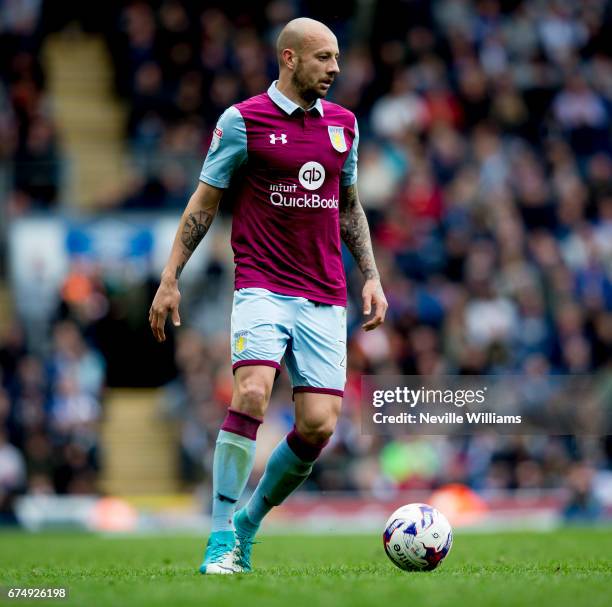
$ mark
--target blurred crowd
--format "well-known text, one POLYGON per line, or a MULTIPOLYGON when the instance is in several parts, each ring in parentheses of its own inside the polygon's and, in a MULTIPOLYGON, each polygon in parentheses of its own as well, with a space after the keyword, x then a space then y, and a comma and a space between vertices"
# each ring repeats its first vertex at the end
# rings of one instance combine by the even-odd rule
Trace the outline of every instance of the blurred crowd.
POLYGON ((0 190, 6 198, 2 205, 11 214, 19 214, 35 210, 48 209, 57 204, 61 180, 61 159, 58 134, 53 121, 49 98, 45 92, 45 76, 41 61, 41 46, 44 37, 41 18, 42 0, 29 0, 24 1, 0 3, 0 190))
MULTIPOLYGON (((361 277, 347 253, 346 263, 350 297, 348 379, 344 409, 337 433, 305 488, 380 491, 409 487, 432 488, 446 482, 463 482, 478 489, 570 488, 573 512, 597 512, 598 491, 611 471, 611 438, 483 437, 473 440, 374 438, 361 435, 357 397, 362 374, 522 374, 589 373, 609 391, 612 347, 612 83, 612 7, 603 0, 460 0, 321 3, 275 0, 264 3, 256 15, 245 2, 208 3, 168 0, 119 3, 110 16, 114 35, 108 37, 117 77, 117 89, 131 107, 125 137, 140 176, 138 190, 122 192, 113 203, 118 208, 181 208, 193 188, 217 118, 228 105, 265 90, 277 72, 273 42, 285 21, 307 14, 327 22, 339 37, 341 71, 330 97, 356 113, 360 127, 359 192, 369 220, 382 279, 390 305, 385 327, 367 334, 359 330, 361 277)), ((214 250, 205 276, 215 288, 187 292, 193 327, 176 335, 177 378, 165 387, 163 411, 182 421, 182 475, 187 486, 209 480, 215 436, 231 394, 227 309, 211 293, 231 293, 232 267, 227 255, 214 250)), ((0 154, 17 159, 55 141, 42 101, 43 79, 35 49, 27 50, 28 35, 0 29, 2 48, 13 45, 3 56, 0 115, 0 154)), ((291 425, 291 393, 284 373, 275 387, 269 416, 262 428, 254 483, 269 450, 291 425)), ((12 378, 61 391, 62 382, 42 382, 43 366, 25 356, 3 379, 8 387, 12 378)), ((19 397, 6 388, 5 409, 20 411, 19 397)), ((51 434, 33 433, 50 448, 60 427, 53 421, 51 434)), ((15 178, 15 193, 32 197, 36 195, 15 178)), ((29 440, 14 442, 29 459, 29 440)), ((222 216, 221 240, 229 236, 222 216)), ((87 419, 88 438, 95 422, 87 419)), ((97 411, 90 401, 85 410, 97 411)))
POLYGON ((68 319, 54 324, 51 345, 45 356, 37 355, 30 352, 23 334, 16 326, 10 327, 0 344, 0 522, 11 522, 13 515, 13 499, 25 491, 33 495, 64 494, 91 494, 97 492, 97 478, 99 467, 99 422, 101 417, 105 370, 104 360, 96 350, 88 346, 77 324, 68 319))

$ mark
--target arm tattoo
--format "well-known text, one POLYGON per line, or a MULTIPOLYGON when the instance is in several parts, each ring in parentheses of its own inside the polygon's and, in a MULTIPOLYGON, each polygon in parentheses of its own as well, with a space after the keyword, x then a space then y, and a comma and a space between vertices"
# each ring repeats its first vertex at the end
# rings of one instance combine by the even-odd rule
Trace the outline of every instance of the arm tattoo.
POLYGON ((178 280, 185 266, 191 255, 206 234, 213 220, 213 215, 204 211, 198 211, 194 213, 190 213, 184 223, 181 235, 181 241, 183 245, 183 260, 177 266, 175 272, 175 278, 178 280))
POLYGON ((351 185, 344 189, 341 198, 339 215, 341 236, 366 279, 379 278, 378 272, 374 258, 367 218, 359 200, 356 185, 351 185))
POLYGON ((176 267, 175 278, 178 280, 186 264, 186 261, 184 261, 176 267))
POLYGON ((192 253, 206 234, 212 222, 213 216, 205 211, 199 211, 195 213, 190 213, 183 227, 181 238, 182 243, 190 253, 192 253))

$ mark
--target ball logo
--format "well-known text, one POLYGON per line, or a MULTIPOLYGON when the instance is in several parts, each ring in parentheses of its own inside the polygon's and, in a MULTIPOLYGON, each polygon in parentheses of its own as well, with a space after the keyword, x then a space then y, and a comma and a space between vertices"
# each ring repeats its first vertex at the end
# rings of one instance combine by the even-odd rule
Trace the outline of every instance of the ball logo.
POLYGON ((301 168, 298 176, 301 184, 306 190, 313 191, 321 187, 325 179, 325 168, 318 162, 311 161, 304 164, 301 168))

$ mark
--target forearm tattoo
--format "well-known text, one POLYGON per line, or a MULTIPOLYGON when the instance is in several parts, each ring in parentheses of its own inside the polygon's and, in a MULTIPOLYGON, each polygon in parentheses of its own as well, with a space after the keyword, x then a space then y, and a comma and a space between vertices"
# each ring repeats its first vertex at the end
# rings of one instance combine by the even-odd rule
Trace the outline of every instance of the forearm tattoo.
POLYGON ((178 265, 175 272, 175 278, 178 279, 191 255, 206 234, 213 220, 213 215, 204 211, 198 211, 189 214, 183 226, 181 234, 181 241, 183 245, 183 260, 178 265))
POLYGON ((340 231, 342 239, 355 259, 361 271, 366 279, 378 278, 379 276, 374 257, 367 218, 359 200, 356 186, 352 185, 344 189, 343 196, 341 196, 340 213, 340 231))
POLYGON ((199 212, 189 214, 182 229, 181 241, 188 251, 192 253, 196 248, 207 232, 212 222, 213 216, 205 211, 197 211, 199 212))
POLYGON ((185 260, 177 266, 175 274, 175 278, 178 280, 186 264, 186 260, 185 260))

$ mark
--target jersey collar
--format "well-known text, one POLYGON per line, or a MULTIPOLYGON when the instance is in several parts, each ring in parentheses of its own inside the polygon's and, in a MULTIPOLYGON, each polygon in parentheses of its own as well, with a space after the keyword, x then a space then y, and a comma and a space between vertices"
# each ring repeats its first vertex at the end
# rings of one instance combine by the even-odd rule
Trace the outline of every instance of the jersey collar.
MULTIPOLYGON (((270 86, 267 92, 272 101, 286 113, 290 115, 297 111, 305 111, 300 106, 295 103, 278 90, 276 86, 278 81, 277 79, 270 86)), ((319 97, 312 106, 306 111, 316 110, 320 116, 324 115, 322 103, 319 97)))

